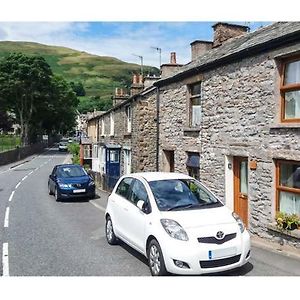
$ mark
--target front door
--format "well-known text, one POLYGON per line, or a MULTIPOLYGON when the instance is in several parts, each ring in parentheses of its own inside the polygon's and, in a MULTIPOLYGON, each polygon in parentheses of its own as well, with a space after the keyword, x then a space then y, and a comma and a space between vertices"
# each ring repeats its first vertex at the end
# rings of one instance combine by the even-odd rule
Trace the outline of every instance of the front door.
POLYGON ((107 149, 106 152, 106 175, 108 178, 108 187, 112 189, 118 180, 120 176, 120 150, 119 148, 117 149, 107 149))
POLYGON ((240 216, 246 227, 248 227, 248 160, 247 158, 239 157, 235 157, 234 160, 234 211, 240 216))

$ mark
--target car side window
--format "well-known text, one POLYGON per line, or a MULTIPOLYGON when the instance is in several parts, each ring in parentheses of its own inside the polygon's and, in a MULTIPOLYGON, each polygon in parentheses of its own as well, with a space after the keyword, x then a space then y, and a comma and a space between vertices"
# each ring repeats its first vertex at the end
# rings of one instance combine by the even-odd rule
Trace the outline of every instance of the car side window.
POLYGON ((124 178, 120 183, 117 188, 115 193, 127 199, 129 198, 130 191, 130 187, 133 180, 133 178, 124 178))
POLYGON ((57 167, 55 167, 52 172, 52 176, 56 175, 56 173, 57 167))
POLYGON ((141 181, 137 180, 135 180, 135 181, 132 188, 132 192, 129 200, 135 204, 136 205, 139 200, 143 200, 146 204, 148 201, 148 195, 146 189, 144 185, 141 181))

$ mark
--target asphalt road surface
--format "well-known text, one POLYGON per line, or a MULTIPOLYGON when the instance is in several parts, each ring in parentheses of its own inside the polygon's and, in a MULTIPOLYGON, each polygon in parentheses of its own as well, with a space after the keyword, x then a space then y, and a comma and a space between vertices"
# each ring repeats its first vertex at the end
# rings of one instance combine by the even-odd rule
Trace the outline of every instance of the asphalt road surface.
MULTIPOLYGON (((0 168, 0 238, 1 244, 0 253, 2 258, 0 264, 0 275, 5 276, 150 276, 146 260, 143 256, 124 244, 113 246, 107 244, 104 231, 104 212, 106 201, 105 193, 99 193, 100 197, 92 201, 83 200, 56 202, 53 196, 49 196, 47 192, 47 181, 53 167, 64 162, 67 156, 53 148, 12 169, 6 166, 0 168)), ((241 269, 217 275, 232 275, 236 276, 247 275, 253 276, 300 275, 300 261, 283 256, 279 254, 253 247, 251 261, 241 269)))

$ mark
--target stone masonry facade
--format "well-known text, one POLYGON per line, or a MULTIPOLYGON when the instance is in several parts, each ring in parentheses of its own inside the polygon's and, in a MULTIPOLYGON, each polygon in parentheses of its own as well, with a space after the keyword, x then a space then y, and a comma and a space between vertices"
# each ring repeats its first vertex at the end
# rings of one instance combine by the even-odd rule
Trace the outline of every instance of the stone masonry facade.
MULTIPOLYGON (((232 156, 246 157, 249 161, 253 160, 257 162, 256 170, 248 170, 249 229, 252 233, 264 238, 273 240, 275 236, 269 229, 269 224, 275 219, 275 159, 300 160, 300 125, 280 125, 280 95, 279 91, 280 79, 279 73, 281 64, 280 56, 300 50, 300 43, 255 56, 199 74, 198 78, 201 82, 201 99, 202 121, 200 130, 188 130, 189 109, 188 98, 188 84, 183 81, 160 87, 160 170, 163 165, 163 158, 161 154, 164 149, 175 149, 175 171, 186 173, 187 152, 192 151, 200 153, 200 180, 224 201, 226 192, 225 167, 225 156, 232 156)), ((300 247, 299 239, 290 238, 288 242, 300 247)), ((193 80, 197 83, 197 77, 193 80)))

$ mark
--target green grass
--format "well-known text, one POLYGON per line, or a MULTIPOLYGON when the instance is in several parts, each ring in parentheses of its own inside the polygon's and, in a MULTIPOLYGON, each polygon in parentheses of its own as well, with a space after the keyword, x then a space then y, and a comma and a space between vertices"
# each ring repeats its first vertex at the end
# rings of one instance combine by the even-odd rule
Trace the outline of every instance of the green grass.
POLYGON ((0 152, 3 152, 14 149, 18 146, 21 146, 21 140, 19 136, 9 135, 0 135, 0 152))
MULTIPOLYGON (((102 99, 109 100, 113 94, 116 87, 130 86, 132 78, 132 74, 140 72, 140 66, 137 64, 127 63, 113 57, 105 57, 93 55, 83 52, 63 47, 51 46, 36 43, 22 42, 12 42, 2 41, 0 44, 0 58, 9 55, 10 52, 20 52, 29 55, 42 55, 48 63, 55 74, 62 75, 66 80, 76 82, 81 81, 86 91, 86 96, 100 96, 102 99)), ((158 75, 160 71, 156 68, 148 66, 144 66, 145 74, 149 72, 158 75)))

